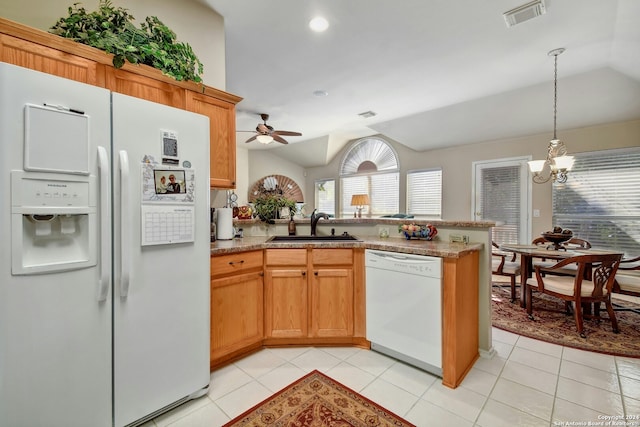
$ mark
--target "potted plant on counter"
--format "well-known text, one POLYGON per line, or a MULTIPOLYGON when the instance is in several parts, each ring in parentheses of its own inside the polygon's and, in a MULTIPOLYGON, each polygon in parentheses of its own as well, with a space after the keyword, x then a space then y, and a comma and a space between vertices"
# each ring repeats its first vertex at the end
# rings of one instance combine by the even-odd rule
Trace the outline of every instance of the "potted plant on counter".
POLYGON ((293 216, 297 211, 296 201, 285 197, 277 192, 269 192, 265 191, 257 197, 253 203, 253 208, 255 216, 268 223, 273 224, 275 219, 279 218, 280 212, 283 208, 288 208, 291 215, 293 216))

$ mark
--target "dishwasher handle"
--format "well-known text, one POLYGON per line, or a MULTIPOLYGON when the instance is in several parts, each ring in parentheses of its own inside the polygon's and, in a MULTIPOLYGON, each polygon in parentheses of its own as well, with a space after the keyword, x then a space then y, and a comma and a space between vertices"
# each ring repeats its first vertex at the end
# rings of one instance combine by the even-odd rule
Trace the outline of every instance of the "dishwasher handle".
POLYGON ((377 252, 370 252, 369 255, 385 259, 410 263, 419 263, 440 262, 440 258, 419 255, 417 256, 410 256, 401 254, 391 253, 385 254, 377 252))

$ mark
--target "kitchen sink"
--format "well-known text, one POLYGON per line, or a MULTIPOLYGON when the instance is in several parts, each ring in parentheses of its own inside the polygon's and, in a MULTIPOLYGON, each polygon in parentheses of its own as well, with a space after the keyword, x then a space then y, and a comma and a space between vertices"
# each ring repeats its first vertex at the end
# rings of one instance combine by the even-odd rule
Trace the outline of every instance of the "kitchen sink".
POLYGON ((296 235, 292 236, 286 235, 274 236, 268 239, 267 242, 315 242, 313 241, 322 242, 330 242, 335 241, 339 242, 346 241, 361 241, 357 237, 347 234, 340 235, 322 235, 318 236, 302 235, 296 235))

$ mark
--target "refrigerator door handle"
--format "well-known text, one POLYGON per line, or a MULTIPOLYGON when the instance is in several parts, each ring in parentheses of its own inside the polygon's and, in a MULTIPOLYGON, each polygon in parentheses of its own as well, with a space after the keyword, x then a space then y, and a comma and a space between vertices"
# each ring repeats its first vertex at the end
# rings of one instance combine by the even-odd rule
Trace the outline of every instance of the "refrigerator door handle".
POLYGON ((110 281, 109 272, 109 260, 110 256, 109 245, 110 240, 109 199, 109 168, 108 155, 106 150, 103 146, 98 146, 98 161, 100 185, 100 243, 100 274, 97 291, 97 300, 102 301, 106 300, 108 294, 110 281))
POLYGON ((120 297, 124 298, 128 296, 130 273, 130 246, 129 213, 130 209, 129 192, 129 166, 128 155, 125 150, 119 151, 120 165, 120 199, 121 197, 120 222, 121 235, 120 238, 121 267, 120 278, 120 297))

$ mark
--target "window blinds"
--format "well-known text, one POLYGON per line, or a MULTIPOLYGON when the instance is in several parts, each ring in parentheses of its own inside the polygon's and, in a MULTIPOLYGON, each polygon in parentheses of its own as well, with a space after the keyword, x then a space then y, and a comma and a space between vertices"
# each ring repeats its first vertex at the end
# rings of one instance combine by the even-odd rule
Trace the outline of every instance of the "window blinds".
POLYGON ((512 243, 519 243, 519 228, 521 211, 520 206, 521 189, 520 166, 513 166, 483 168, 481 172, 481 188, 479 199, 483 219, 494 221, 500 225, 492 228, 492 239, 499 244, 512 243))
POLYGON ((571 229, 575 236, 589 241, 593 247, 623 251, 628 256, 640 256, 640 148, 631 148, 574 154, 575 162, 566 184, 553 184, 553 225, 571 229))
POLYGON ((375 216, 393 214, 398 213, 399 205, 398 195, 399 193, 399 174, 396 172, 392 173, 379 173, 375 174, 350 176, 341 178, 341 215, 347 216, 352 215, 356 211, 356 207, 351 207, 351 196, 355 194, 368 194, 369 196, 371 205, 363 209, 363 214, 370 214, 375 216))
POLYGON ((335 180, 330 179, 328 180, 324 180, 316 181, 315 190, 315 195, 316 199, 315 206, 319 212, 323 212, 335 216, 335 180))
POLYGON ((411 171, 407 173, 407 214, 418 216, 426 216, 434 218, 441 218, 442 212, 442 169, 429 170, 411 171))

